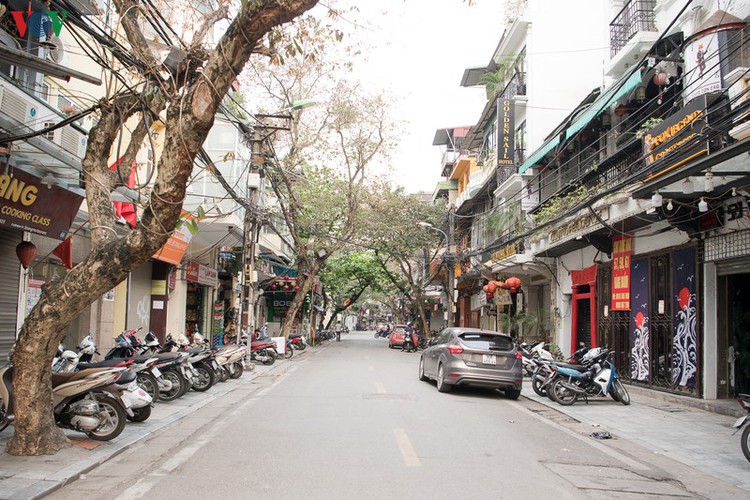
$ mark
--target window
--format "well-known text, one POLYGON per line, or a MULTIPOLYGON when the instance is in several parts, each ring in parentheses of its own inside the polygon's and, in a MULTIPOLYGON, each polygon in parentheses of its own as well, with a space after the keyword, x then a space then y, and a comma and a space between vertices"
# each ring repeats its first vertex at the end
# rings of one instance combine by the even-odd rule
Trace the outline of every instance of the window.
POLYGON ((481 349, 508 351, 512 350, 514 346, 513 341, 511 338, 505 336, 488 333, 476 333, 470 332, 459 335, 459 337, 462 343, 472 348, 481 349))
POLYGON ((44 101, 49 103, 51 95, 51 89, 50 85, 47 84, 42 82, 40 92, 40 96, 44 101))
MULTIPOLYGON (((43 134, 45 138, 51 141, 54 141, 54 131, 48 131, 43 134)), ((53 122, 45 122, 44 121, 43 128, 47 128, 55 125, 55 123, 53 122)))

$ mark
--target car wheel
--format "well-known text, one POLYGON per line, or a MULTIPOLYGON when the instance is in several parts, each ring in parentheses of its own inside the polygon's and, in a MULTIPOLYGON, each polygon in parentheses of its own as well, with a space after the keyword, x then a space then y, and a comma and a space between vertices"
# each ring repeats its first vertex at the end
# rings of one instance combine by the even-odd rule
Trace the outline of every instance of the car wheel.
POLYGON ((422 381, 427 381, 428 379, 424 372, 424 359, 420 357, 419 372, 419 380, 422 381))
POLYGON ((505 397, 509 399, 516 400, 520 397, 521 393, 521 389, 513 389, 511 390, 505 390, 504 393, 505 397))
POLYGON ((445 383, 445 376, 444 369, 441 363, 438 368, 437 381, 437 388, 439 392, 444 393, 450 392, 452 388, 451 386, 445 383))

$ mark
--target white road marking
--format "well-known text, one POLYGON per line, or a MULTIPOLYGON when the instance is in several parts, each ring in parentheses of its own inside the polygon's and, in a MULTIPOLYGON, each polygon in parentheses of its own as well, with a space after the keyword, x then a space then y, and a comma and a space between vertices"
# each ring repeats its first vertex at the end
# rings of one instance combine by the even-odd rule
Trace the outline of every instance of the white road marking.
POLYGON ((591 446, 634 469, 643 470, 650 470, 650 467, 634 460, 598 442, 589 439, 574 431, 555 422, 549 420, 529 410, 518 403, 514 402, 507 402, 511 405, 536 419, 561 431, 591 446))
POLYGON ((394 434, 405 465, 411 467, 420 467, 421 463, 406 433, 404 429, 398 428, 394 428, 394 434))
POLYGON ((375 385, 377 394, 386 394, 386 390, 383 384, 379 382, 376 382, 375 385))

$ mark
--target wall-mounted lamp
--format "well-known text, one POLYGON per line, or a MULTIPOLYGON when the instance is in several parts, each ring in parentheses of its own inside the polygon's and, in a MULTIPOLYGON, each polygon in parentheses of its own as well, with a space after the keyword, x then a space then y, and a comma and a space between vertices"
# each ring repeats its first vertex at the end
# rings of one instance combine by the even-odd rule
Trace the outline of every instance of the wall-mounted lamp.
POLYGON ((635 98, 638 103, 643 103, 646 99, 646 88, 643 86, 637 86, 635 92, 635 98))
POLYGON ((689 176, 688 178, 687 178, 683 181, 682 186, 682 190, 683 194, 690 194, 694 192, 694 185, 689 176))
POLYGON ((705 192, 712 192, 714 189, 714 174, 712 173, 710 169, 706 171, 704 179, 704 188, 705 192))
POLYGON ((674 207, 672 201, 673 200, 668 200, 668 202, 667 207, 666 207, 668 211, 672 211, 674 207))
POLYGON ((651 201, 651 205, 653 208, 657 208, 662 206, 663 204, 663 197, 660 193, 656 192, 652 195, 651 201))
POLYGON ((708 212, 709 206, 708 208, 708 204, 702 197, 698 205, 699 212, 703 213, 708 212))

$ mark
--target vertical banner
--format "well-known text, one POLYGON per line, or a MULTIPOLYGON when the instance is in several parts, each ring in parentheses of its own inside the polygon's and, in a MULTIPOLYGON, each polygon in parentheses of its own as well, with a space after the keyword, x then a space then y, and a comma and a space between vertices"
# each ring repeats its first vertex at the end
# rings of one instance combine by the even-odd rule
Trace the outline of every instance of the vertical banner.
POLYGON ((511 166, 515 165, 514 148, 514 135, 515 131, 514 102, 512 99, 498 99, 497 104, 498 130, 498 165, 511 166))
POLYGON ((632 245, 633 243, 632 237, 622 236, 615 236, 613 240, 612 294, 611 311, 626 311, 630 310, 630 292, 632 245))
POLYGON ((213 308, 213 314, 212 345, 223 345, 224 321, 224 302, 221 300, 215 300, 213 308))
POLYGON ((649 312, 649 288, 648 284, 649 272, 649 265, 648 258, 632 260, 631 276, 632 280, 631 293, 631 347, 630 359, 631 379, 646 382, 650 380, 649 312))
POLYGON ((672 256, 673 294, 675 315, 673 319, 672 372, 672 383, 680 386, 695 387, 697 371, 697 336, 696 325, 697 321, 696 306, 697 301, 696 290, 696 258, 695 249, 691 247, 673 251, 672 256))

